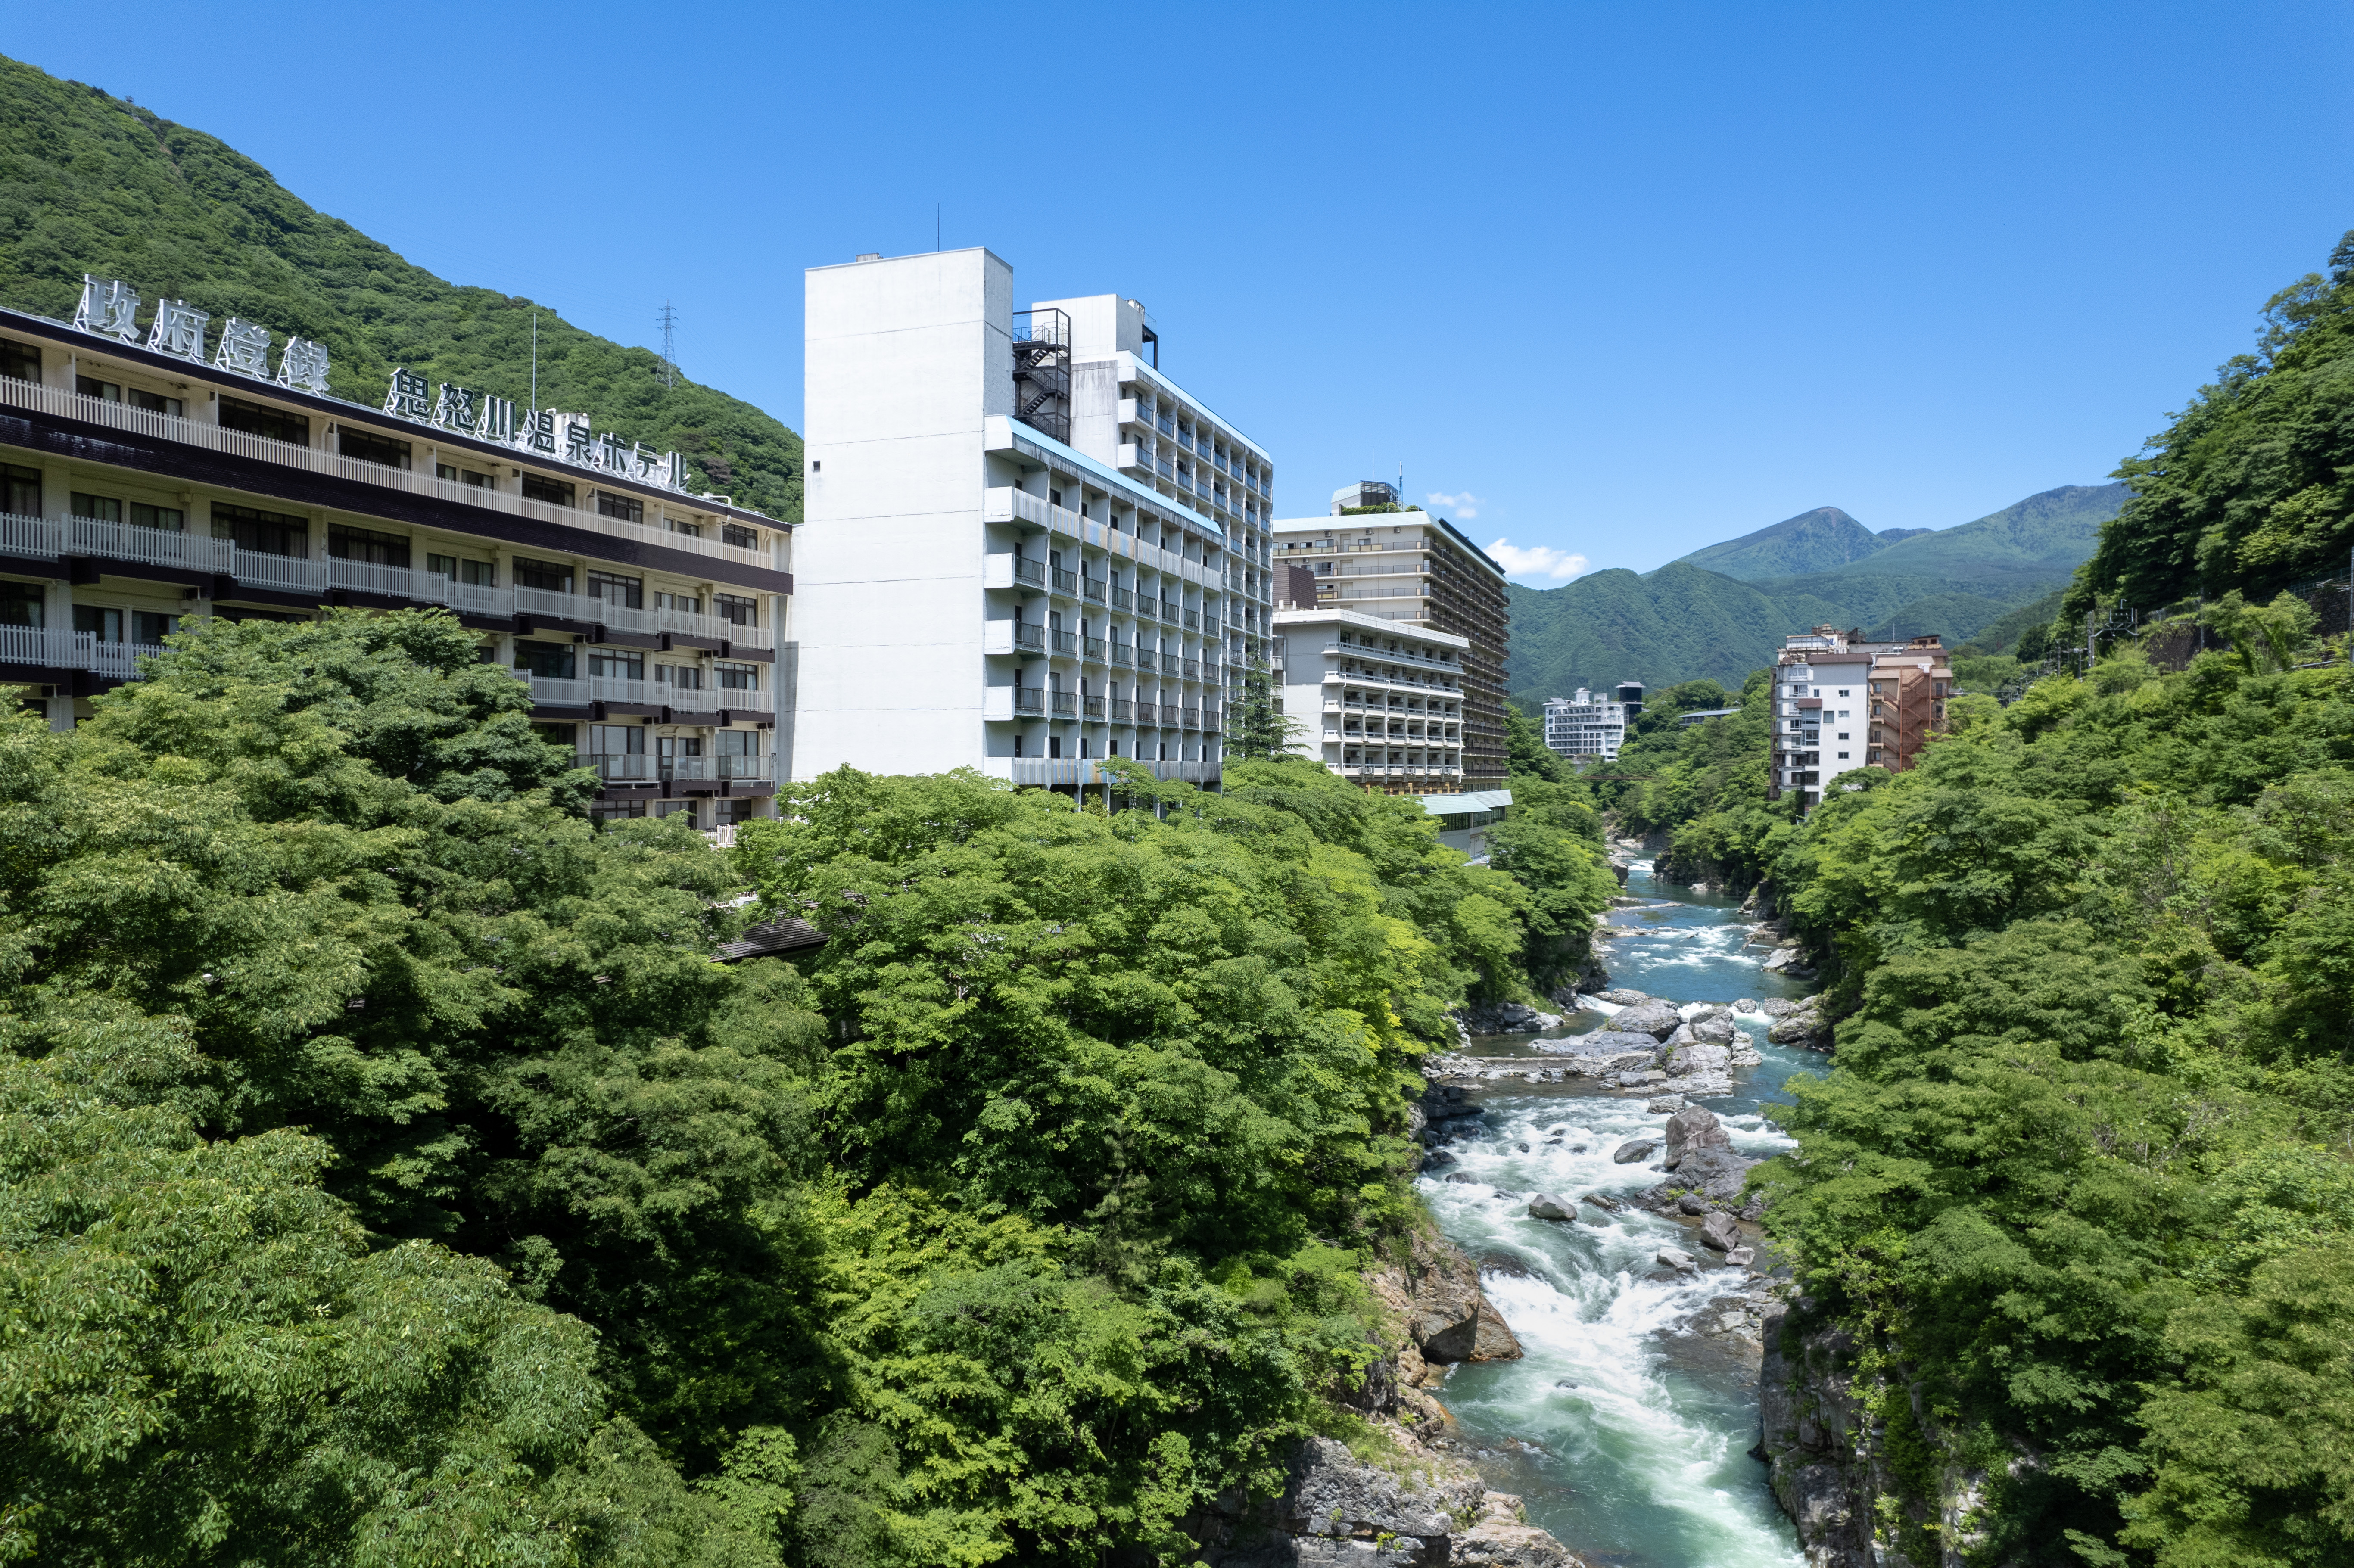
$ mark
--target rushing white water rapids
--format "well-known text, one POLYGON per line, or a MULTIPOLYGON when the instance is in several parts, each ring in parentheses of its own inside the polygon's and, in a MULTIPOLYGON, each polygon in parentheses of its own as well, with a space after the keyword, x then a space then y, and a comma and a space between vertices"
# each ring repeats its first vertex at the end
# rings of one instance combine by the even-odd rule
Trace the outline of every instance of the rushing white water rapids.
MULTIPOLYGON (((1481 1130, 1447 1146, 1458 1162, 1421 1178, 1421 1190, 1447 1234, 1484 1266, 1486 1289, 1526 1349, 1522 1361, 1456 1366, 1438 1394, 1462 1425, 1465 1446, 1492 1486, 1522 1496, 1530 1517, 1590 1562, 1632 1568, 1789 1568, 1801 1563, 1794 1532, 1767 1490, 1764 1466, 1747 1455, 1758 1430, 1755 1361, 1728 1340, 1702 1331, 1755 1283, 1696 1245, 1695 1227, 1630 1208, 1611 1215, 1586 1206, 1576 1223, 1536 1221, 1525 1213, 1531 1194, 1631 1193, 1661 1179, 1644 1164, 1614 1165, 1610 1151, 1638 1134, 1659 1135, 1667 1115, 1646 1112, 1646 1096, 1616 1096, 1575 1084, 1490 1086, 1481 1130), (1702 1274, 1679 1277, 1654 1260, 1663 1242, 1704 1259, 1702 1274)), ((1655 903, 1611 916, 1635 932, 1602 946, 1615 984, 1687 1004, 1801 995, 1806 988, 1761 972, 1767 948, 1749 947, 1734 901, 1667 887, 1638 862, 1625 891, 1655 903)), ((1742 1154, 1761 1158, 1788 1145, 1759 1111, 1794 1071, 1821 1069, 1815 1054, 1765 1044, 1766 1016, 1737 1015, 1767 1061, 1734 1074, 1734 1096, 1703 1102, 1723 1120, 1742 1154)), ((1523 1035, 1475 1040, 1478 1054, 1535 1054, 1523 1035)), ((1604 1020, 1587 1012, 1553 1034, 1589 1032, 1604 1020)))

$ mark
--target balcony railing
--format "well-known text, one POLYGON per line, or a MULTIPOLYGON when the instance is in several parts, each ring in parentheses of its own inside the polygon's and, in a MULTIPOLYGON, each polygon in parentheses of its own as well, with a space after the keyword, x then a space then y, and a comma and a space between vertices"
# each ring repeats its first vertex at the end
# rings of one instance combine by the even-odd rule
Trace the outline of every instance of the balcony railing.
POLYGON ((1109 598, 1112 608, 1125 610, 1130 609, 1135 601, 1129 589, 1113 585, 1109 590, 1109 598))
POLYGON ((1136 668, 1140 672, 1150 673, 1156 669, 1156 656, 1152 652, 1140 648, 1135 653, 1136 668))
POLYGON ((1083 656, 1092 662, 1103 662, 1106 656, 1104 639, 1093 636, 1087 636, 1082 639, 1083 656))
POLYGON ((1056 690, 1051 693, 1052 711, 1055 716, 1075 716, 1077 712, 1077 693, 1056 690))
POLYGON ((1084 578, 1081 587, 1083 597, 1097 603, 1103 603, 1106 599, 1106 583, 1104 579, 1089 576, 1084 578))
POLYGON ((1077 650, 1076 633, 1058 630, 1052 632, 1053 652, 1058 655, 1076 656, 1077 650))
POLYGON ((1044 689, 1036 687, 1016 687, 1012 690, 1012 710, 1018 714, 1039 715, 1044 714, 1044 689))
POLYGON ((1109 647, 1109 662, 1116 667, 1133 667, 1134 655, 1129 644, 1116 641, 1109 647))
POLYGON ((1013 639, 1016 647, 1034 652, 1043 652, 1044 648, 1044 628, 1035 623, 1016 621, 1013 627, 1013 639))
POLYGON ((1152 620, 1158 618, 1154 600, 1140 596, 1136 601, 1135 613, 1139 620, 1152 620))
POLYGON ((1202 677, 1202 666, 1198 661, 1185 658, 1182 662, 1182 678, 1191 681, 1199 681, 1202 677))
POLYGON ((345 480, 635 540, 652 546, 749 564, 770 565, 768 551, 667 530, 650 521, 637 523, 602 516, 594 511, 539 502, 508 491, 445 481, 427 472, 404 470, 189 418, 0 376, 0 406, 36 409, 56 416, 345 480))
POLYGON ((1182 708, 1182 726, 1188 730, 1199 730, 1202 723, 1200 711, 1193 708, 1182 708))
POLYGON ((1053 571, 1053 585, 1055 592, 1071 595, 1076 591, 1077 578, 1076 572, 1056 567, 1053 571))
POLYGON ((1173 726, 1182 725, 1183 710, 1180 705, 1161 704, 1159 707, 1160 721, 1163 726, 1173 726))
POLYGON ((0 663, 67 671, 88 671, 110 678, 124 680, 138 679, 137 660, 163 653, 166 650, 156 644, 101 641, 93 633, 40 627, 0 626, 0 663))
POLYGON ((1045 567, 1044 563, 1016 556, 1013 562, 1013 572, 1016 580, 1042 587, 1045 581, 1045 567))
POLYGON ((1106 711, 1105 705, 1107 699, 1099 695, 1087 695, 1083 698, 1082 706, 1085 716, 1096 719, 1104 719, 1106 711))

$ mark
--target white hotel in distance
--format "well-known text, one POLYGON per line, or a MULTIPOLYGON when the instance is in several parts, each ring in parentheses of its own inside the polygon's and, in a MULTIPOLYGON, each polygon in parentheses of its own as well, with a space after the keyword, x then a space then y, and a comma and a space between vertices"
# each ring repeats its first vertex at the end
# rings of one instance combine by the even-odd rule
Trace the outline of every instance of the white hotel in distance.
POLYGON ((1215 780, 1230 688, 1267 651, 1271 469, 1267 454, 1158 369, 1158 334, 1140 303, 1111 294, 1015 306, 1012 266, 984 249, 969 249, 810 269, 806 276, 805 520, 795 540, 799 652, 791 749, 794 778, 806 780, 844 763, 879 773, 930 773, 967 766, 1022 784, 1071 787, 1098 782, 1104 757, 1138 758, 1165 777, 1215 780))

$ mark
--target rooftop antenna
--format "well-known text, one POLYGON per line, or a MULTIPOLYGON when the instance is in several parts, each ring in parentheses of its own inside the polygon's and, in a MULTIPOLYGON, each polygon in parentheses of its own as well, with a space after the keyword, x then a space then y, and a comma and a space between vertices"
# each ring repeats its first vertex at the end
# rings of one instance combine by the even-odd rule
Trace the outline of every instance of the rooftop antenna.
POLYGON ((675 322, 674 307, 666 299, 659 318, 663 332, 663 377, 665 387, 674 387, 676 370, 673 356, 673 339, 675 322))

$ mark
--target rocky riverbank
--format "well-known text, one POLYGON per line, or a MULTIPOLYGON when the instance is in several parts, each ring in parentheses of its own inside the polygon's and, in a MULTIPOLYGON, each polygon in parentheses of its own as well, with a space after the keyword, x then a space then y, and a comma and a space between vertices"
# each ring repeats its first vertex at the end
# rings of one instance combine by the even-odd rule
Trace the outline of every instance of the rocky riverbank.
POLYGON ((1403 1255, 1366 1277, 1392 1328, 1391 1338, 1359 1385, 1341 1395, 1369 1429, 1359 1453, 1329 1436, 1302 1439, 1286 1456, 1284 1489, 1271 1499, 1230 1490, 1179 1522, 1211 1568, 1586 1568, 1548 1532, 1526 1523, 1520 1498, 1489 1489, 1473 1467, 1458 1456, 1453 1419, 1430 1392, 1456 1362, 1518 1359, 1522 1347, 1480 1287, 1479 1266, 1436 1233, 1417 1233, 1403 1255))

